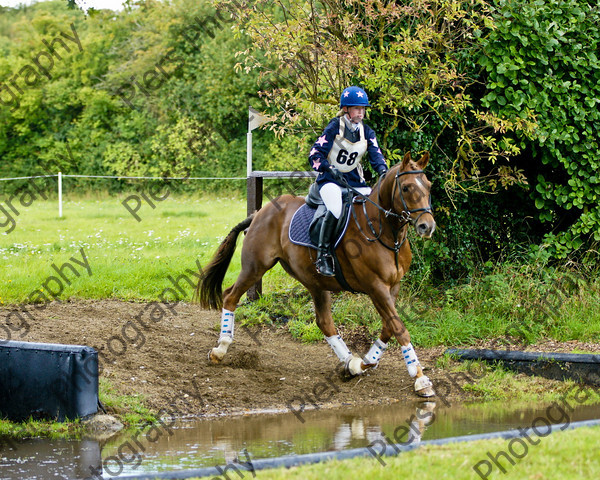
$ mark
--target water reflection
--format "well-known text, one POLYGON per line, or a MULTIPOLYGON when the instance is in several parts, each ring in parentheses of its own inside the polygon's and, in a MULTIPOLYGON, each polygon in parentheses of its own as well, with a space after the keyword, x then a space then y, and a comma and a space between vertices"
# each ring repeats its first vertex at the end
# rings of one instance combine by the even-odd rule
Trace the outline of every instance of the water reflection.
POLYGON ((94 440, 69 441, 63 440, 29 439, 21 441, 0 442, 0 479, 4 480, 13 479, 45 479, 49 478, 82 479, 90 477, 92 471, 100 471, 102 458, 100 444, 94 440))
MULTIPOLYGON (((508 405, 504 403, 463 405, 448 407, 430 401, 405 404, 380 405, 360 408, 347 406, 339 409, 303 412, 304 423, 290 413, 179 422, 174 428, 164 429, 163 434, 150 436, 135 432, 117 436, 101 443, 90 440, 77 442, 32 440, 17 443, 15 450, 0 443, 1 462, 0 475, 1 479, 32 478, 50 478, 55 475, 67 479, 101 478, 94 474, 102 465, 102 475, 106 478, 132 474, 207 467, 248 460, 242 452, 247 449, 252 459, 364 447, 384 438, 386 442, 404 443, 477 433, 482 433, 530 426, 533 419, 544 415, 548 405, 508 405)), ((592 406, 577 406, 570 416, 570 422, 600 418, 600 405, 592 406)))

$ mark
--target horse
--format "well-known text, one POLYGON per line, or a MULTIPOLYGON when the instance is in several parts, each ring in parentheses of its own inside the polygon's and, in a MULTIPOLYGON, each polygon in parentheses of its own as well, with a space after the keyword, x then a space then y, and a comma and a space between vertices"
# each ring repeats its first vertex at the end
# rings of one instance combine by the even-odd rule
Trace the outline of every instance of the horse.
POLYGON ((380 178, 369 196, 351 206, 353 219, 349 221, 346 232, 334 250, 347 283, 352 290, 369 296, 382 320, 381 334, 363 358, 354 356, 337 333, 331 313, 331 293, 345 290, 337 278, 323 276, 317 273, 311 248, 292 243, 287 234, 293 215, 305 201, 304 197, 284 195, 269 203, 234 227, 222 242, 201 276, 196 288, 196 297, 203 308, 221 310, 221 331, 217 347, 209 351, 209 361, 216 364, 222 361, 233 339, 236 306, 244 293, 279 262, 287 273, 300 282, 311 294, 314 304, 317 324, 347 372, 353 377, 377 366, 391 338, 395 337, 401 346, 409 375, 415 379, 414 389, 417 395, 424 397, 436 396, 432 384, 424 373, 410 340, 410 335, 397 313, 395 303, 399 293, 401 279, 407 272, 412 259, 410 244, 407 238, 409 225, 413 226, 419 237, 430 238, 436 227, 430 203, 430 183, 424 172, 430 154, 424 153, 418 161, 413 161, 409 151, 400 163, 392 167, 380 178), (234 284, 222 292, 222 283, 236 247, 237 238, 242 231, 246 231, 241 254, 241 270, 234 284))

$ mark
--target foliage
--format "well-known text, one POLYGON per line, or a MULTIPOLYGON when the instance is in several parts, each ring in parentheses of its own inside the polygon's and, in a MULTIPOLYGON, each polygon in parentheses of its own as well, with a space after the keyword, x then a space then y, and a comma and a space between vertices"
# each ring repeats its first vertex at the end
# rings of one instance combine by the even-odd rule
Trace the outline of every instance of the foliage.
MULTIPOLYGON (((537 232, 523 229, 523 218, 532 216, 534 209, 526 196, 527 181, 522 170, 510 158, 521 150, 508 134, 517 130, 527 137, 535 124, 533 117, 509 119, 495 114, 482 106, 480 100, 484 92, 479 79, 480 67, 476 61, 481 54, 481 38, 494 27, 493 18, 487 2, 387 1, 288 0, 275 3, 258 1, 252 11, 244 11, 237 26, 238 33, 252 38, 251 47, 241 52, 238 66, 246 72, 259 71, 265 108, 273 120, 268 126, 286 139, 293 134, 301 144, 314 141, 315 136, 336 112, 340 93, 348 84, 359 84, 367 89, 372 106, 367 121, 378 133, 379 142, 389 163, 394 163, 407 151, 433 151, 428 174, 434 183, 432 195, 436 218, 441 226, 433 240, 427 244, 422 256, 424 264, 416 267, 428 269, 435 278, 461 278, 482 261, 495 257, 515 242, 538 240, 537 232), (485 192, 503 192, 487 199, 485 192)), ((235 0, 218 1, 221 9, 234 8, 235 0)))
MULTIPOLYGON (((560 0, 551 2, 526 0, 516 2, 501 0, 496 3, 494 18, 496 27, 484 41, 484 53, 479 62, 486 68, 488 92, 483 99, 484 105, 491 107, 498 114, 512 119, 525 118, 533 114, 538 120, 531 147, 533 156, 528 159, 528 176, 535 186, 533 194, 540 219, 553 228, 544 238, 551 254, 562 258, 579 249, 585 250, 600 240, 600 175, 600 150, 598 139, 600 124, 600 62, 598 56, 600 45, 600 6, 598 2, 585 0, 560 0)), ((526 140, 516 137, 523 145, 526 140)))
MULTIPOLYGON (((525 255, 530 244, 534 255, 563 258, 574 251, 589 251, 600 238, 597 171, 598 89, 598 5, 585 0, 537 1, 446 0, 282 0, 278 2, 225 0, 128 1, 122 11, 89 10, 87 15, 62 0, 0 10, 0 178, 52 173, 93 175, 183 177, 244 177, 248 104, 264 111, 274 120, 254 136, 254 167, 258 170, 306 170, 309 145, 336 111, 339 94, 350 83, 366 87, 373 105, 366 120, 376 131, 387 160, 393 164, 405 151, 432 151, 428 174, 433 183, 432 198, 438 229, 433 239, 418 246, 413 275, 440 281, 463 279, 485 262, 525 255), (38 55, 45 62, 46 43, 63 39, 70 51, 55 43, 58 54, 47 76, 31 62, 38 55), (82 47, 60 35, 76 32, 82 47)), ((121 192, 142 187, 139 181, 69 178, 69 189, 121 192)), ((243 191, 243 182, 170 183, 172 191, 243 191)), ((266 180, 265 201, 284 193, 305 194, 307 180, 266 180)), ((9 195, 26 186, 27 180, 0 182, 0 192, 9 195)))
MULTIPOLYGON (((397 128, 417 135, 424 131, 433 133, 430 143, 419 145, 420 149, 441 149, 453 158, 443 176, 445 188, 449 190, 473 188, 473 179, 478 187, 494 191, 500 182, 503 186, 525 182, 522 173, 507 164, 495 165, 499 158, 513 155, 520 150, 502 134, 511 129, 528 132, 532 125, 529 118, 510 119, 498 117, 488 110, 479 110, 469 91, 474 84, 473 55, 480 48, 476 38, 493 25, 487 4, 481 0, 468 2, 415 0, 404 2, 373 0, 287 0, 274 3, 258 0, 236 29, 252 38, 251 47, 241 53, 243 59, 238 66, 248 72, 258 70, 267 85, 263 93, 267 108, 273 114, 271 128, 281 134, 291 132, 315 136, 336 112, 340 93, 348 84, 357 83, 372 91, 373 120, 381 134, 381 144, 387 159, 396 163, 406 150, 393 141, 397 128), (437 142, 449 130, 455 144, 452 153, 437 142)), ((223 8, 233 9, 238 1, 224 0, 217 3, 223 8)))
MULTIPOLYGON (((55 173, 94 175, 240 177, 245 171, 245 127, 249 103, 257 99, 255 74, 236 74, 234 54, 245 46, 245 39, 235 38, 230 31, 231 19, 218 14, 208 1, 177 0, 168 3, 151 0, 128 2, 124 11, 97 10, 87 16, 77 9, 69 8, 64 1, 41 2, 29 7, 5 9, 0 20, 0 88, 0 151, 3 161, 0 167, 0 177, 55 173), (31 60, 39 55, 43 66, 50 63, 46 55, 49 49, 44 42, 53 43, 56 55, 45 77, 31 60), (77 33, 81 48, 62 34, 75 38, 77 33), (57 40, 63 40, 68 52, 57 40)), ((77 188, 108 189, 114 192, 128 187, 127 182, 80 179, 71 181, 77 188)), ((1 190, 11 193, 23 186, 23 182, 2 182, 1 190)), ((275 137, 264 131, 259 146, 265 152, 275 137)), ((192 189, 188 184, 173 189, 192 189)), ((261 168, 259 153, 255 168, 261 168)))

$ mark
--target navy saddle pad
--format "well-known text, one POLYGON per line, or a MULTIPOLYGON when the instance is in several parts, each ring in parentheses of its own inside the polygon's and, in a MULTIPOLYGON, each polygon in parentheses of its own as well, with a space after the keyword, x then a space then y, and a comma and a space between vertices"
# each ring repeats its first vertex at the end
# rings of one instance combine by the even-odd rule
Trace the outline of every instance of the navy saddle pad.
MULTIPOLYGON (((309 247, 316 249, 318 247, 310 240, 309 228, 317 209, 309 207, 307 204, 303 204, 294 214, 289 227, 289 237, 291 242, 298 245, 309 247)), ((334 243, 334 248, 337 247, 347 229, 352 209, 348 207, 343 229, 334 243)))

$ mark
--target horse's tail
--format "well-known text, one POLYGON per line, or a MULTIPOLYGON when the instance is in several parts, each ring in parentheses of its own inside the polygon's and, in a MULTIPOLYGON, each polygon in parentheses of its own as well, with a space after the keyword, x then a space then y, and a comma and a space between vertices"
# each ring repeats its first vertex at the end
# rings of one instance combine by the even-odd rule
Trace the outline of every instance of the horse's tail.
POLYGON ((209 309, 220 309, 222 306, 222 283, 227 270, 236 248, 236 242, 239 234, 250 226, 254 215, 251 215, 233 228, 221 244, 210 262, 204 271, 196 287, 195 299, 199 300, 201 307, 209 309))

